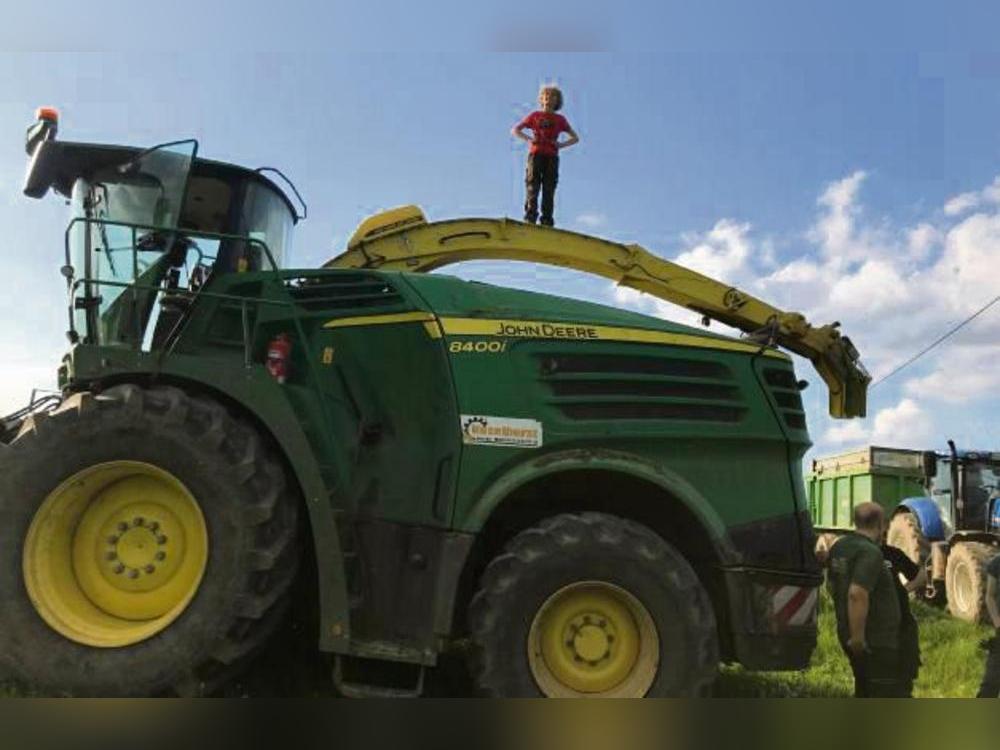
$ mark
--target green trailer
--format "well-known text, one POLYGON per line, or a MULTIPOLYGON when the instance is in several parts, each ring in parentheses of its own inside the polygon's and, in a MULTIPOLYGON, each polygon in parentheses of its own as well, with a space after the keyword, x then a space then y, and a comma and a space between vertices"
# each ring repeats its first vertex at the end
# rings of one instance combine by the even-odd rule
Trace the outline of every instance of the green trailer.
POLYGON ((888 518, 903 499, 926 495, 925 476, 925 455, 922 451, 869 446, 861 449, 828 457, 814 459, 805 478, 812 521, 818 532, 843 532, 852 528, 853 509, 860 503, 875 502, 882 506, 888 518))

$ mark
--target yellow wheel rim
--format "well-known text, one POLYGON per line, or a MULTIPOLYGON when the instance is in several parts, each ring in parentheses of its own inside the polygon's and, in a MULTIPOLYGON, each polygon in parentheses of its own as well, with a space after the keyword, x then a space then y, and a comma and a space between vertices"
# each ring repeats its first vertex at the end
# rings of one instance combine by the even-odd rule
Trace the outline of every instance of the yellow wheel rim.
POLYGON ((649 691, 659 667, 659 638, 651 616, 643 604, 626 590, 607 582, 584 581, 568 585, 551 595, 536 613, 529 632, 528 643, 529 664, 536 683, 547 697, 642 697, 649 691))
POLYGON ((47 624, 63 636, 81 644, 107 648, 127 646, 146 639, 164 630, 182 613, 197 592, 208 562, 208 536, 206 524, 198 503, 184 485, 171 474, 145 462, 117 461, 96 465, 71 476, 48 495, 35 514, 26 537, 22 561, 25 586, 35 608, 47 624))

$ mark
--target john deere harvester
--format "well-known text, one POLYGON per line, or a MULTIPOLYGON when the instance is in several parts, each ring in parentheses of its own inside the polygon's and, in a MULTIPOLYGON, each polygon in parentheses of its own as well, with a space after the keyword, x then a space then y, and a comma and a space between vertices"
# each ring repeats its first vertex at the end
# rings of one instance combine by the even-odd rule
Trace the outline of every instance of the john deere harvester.
POLYGON ((863 415, 868 378, 851 343, 832 326, 821 327, 633 246, 503 219, 467 219, 430 223, 412 206, 366 219, 341 255, 319 270, 287 268, 292 230, 305 212, 278 187, 276 174, 198 158, 193 140, 144 149, 56 141, 56 113, 44 110, 28 134, 26 194, 37 199, 52 190, 70 200, 72 216, 64 237, 69 349, 59 369, 60 398, 37 404, 8 423, 0 461, 0 669, 43 693, 114 694, 211 693, 250 661, 284 618, 293 591, 315 604, 319 650, 331 654, 337 683, 346 694, 415 694, 444 654, 464 654, 475 687, 493 696, 661 696, 705 693, 721 660, 757 669, 800 669, 814 648, 817 570, 800 460, 809 443, 798 380, 784 347, 811 359, 827 384, 834 416, 863 415), (748 332, 737 339, 595 304, 459 280, 425 272, 470 257, 548 262, 603 275, 748 332))

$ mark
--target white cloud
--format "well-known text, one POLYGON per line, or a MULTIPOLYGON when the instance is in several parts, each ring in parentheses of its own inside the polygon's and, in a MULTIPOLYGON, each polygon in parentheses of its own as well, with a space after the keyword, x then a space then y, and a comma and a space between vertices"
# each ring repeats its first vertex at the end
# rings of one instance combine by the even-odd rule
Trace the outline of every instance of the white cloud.
POLYGON ((927 222, 919 224, 906 232, 907 242, 910 257, 917 262, 927 259, 932 249, 941 242, 941 233, 937 228, 927 222))
POLYGON ((917 399, 957 404, 968 403, 1000 393, 1000 370, 995 363, 1000 362, 1000 345, 995 344, 978 347, 956 346, 941 360, 933 371, 926 375, 906 380, 903 386, 904 392, 917 399))
POLYGON ((930 445, 935 441, 934 419, 912 398, 903 398, 896 405, 879 410, 873 419, 859 419, 835 423, 829 426, 822 435, 820 442, 825 449, 843 448, 871 444, 893 447, 918 448, 930 445))
POLYGON ((822 441, 829 444, 838 445, 848 444, 853 445, 861 445, 869 442, 870 430, 862 420, 852 420, 837 423, 827 429, 822 437, 822 441))
POLYGON ((701 315, 653 296, 643 293, 629 287, 620 286, 612 282, 608 285, 613 299, 616 305, 642 313, 696 327, 701 327, 701 315))
POLYGON ((985 188, 982 192, 983 200, 996 204, 1000 203, 1000 177, 996 177, 991 185, 985 188))
POLYGON ((833 213, 849 213, 854 210, 854 205, 861 185, 868 175, 865 170, 857 170, 846 178, 830 182, 817 200, 818 204, 827 208, 833 213))
POLYGON ((868 174, 862 170, 858 170, 846 178, 830 183, 816 202, 824 209, 822 214, 810 234, 828 258, 848 260, 864 257, 864 248, 855 231, 855 221, 861 211, 855 202, 861 186, 868 174))
POLYGON ((871 315, 887 309, 898 308, 910 300, 911 294, 895 266, 879 260, 872 260, 864 263, 855 273, 843 276, 832 285, 829 294, 828 307, 839 311, 841 317, 848 313, 860 313, 871 315))
POLYGON ((977 213, 968 217, 947 232, 943 254, 930 271, 932 285, 927 290, 936 292, 939 305, 946 306, 951 312, 970 313, 1000 293, 1000 274, 995 272, 1000 260, 1000 214, 977 213))
POLYGON ((695 246, 683 252, 676 258, 676 262, 681 265, 720 280, 735 283, 746 269, 751 250, 749 238, 750 225, 722 218, 707 234, 691 236, 687 239, 696 241, 695 246))
POLYGON ((978 206, 980 201, 979 193, 975 192, 967 192, 954 196, 945 203, 943 209, 946 216, 956 216, 965 212, 978 206))
POLYGON ((954 217, 976 208, 980 208, 984 204, 1000 204, 1000 177, 996 177, 991 184, 979 191, 964 192, 952 197, 944 204, 943 211, 947 216, 954 217))
POLYGON ((875 417, 870 442, 874 444, 891 447, 905 447, 910 448, 931 445, 935 440, 934 424, 930 416, 912 398, 904 398, 895 406, 880 410, 875 417))
POLYGON ((651 311, 652 302, 656 299, 629 287, 620 286, 616 284, 611 283, 612 294, 616 303, 624 307, 635 309, 642 309, 646 311, 651 311))
POLYGON ((608 222, 607 216, 601 213, 584 213, 579 215, 574 219, 574 223, 589 229, 595 229, 606 226, 608 222))
POLYGON ((821 278, 821 268, 817 263, 806 259, 796 259, 780 268, 765 279, 765 283, 773 283, 777 284, 788 283, 796 284, 813 282, 821 278))

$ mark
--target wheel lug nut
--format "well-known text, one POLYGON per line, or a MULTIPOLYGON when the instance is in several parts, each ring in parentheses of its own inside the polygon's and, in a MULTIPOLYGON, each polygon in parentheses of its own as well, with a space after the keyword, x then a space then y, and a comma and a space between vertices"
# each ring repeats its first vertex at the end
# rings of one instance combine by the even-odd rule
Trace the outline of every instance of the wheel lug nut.
POLYGON ((133 526, 137 527, 141 527, 144 523, 144 519, 141 517, 136 517, 133 521, 133 526))
POLYGON ((117 559, 117 555, 115 551, 110 551, 105 554, 105 559, 109 561, 113 561, 113 560, 117 559))
POLYGON ((148 528, 152 531, 154 532, 158 530, 160 526, 159 522, 154 521, 149 524, 148 528))
POLYGON ((168 540, 166 536, 161 534, 156 537, 157 544, 162 545, 166 544, 168 540))
POLYGON ((592 619, 589 615, 585 615, 582 621, 586 624, 592 624, 592 619))
POLYGON ((578 655, 574 655, 574 661, 577 662, 582 662, 584 661, 582 657, 578 655))
POLYGON ((117 529, 121 532, 122 532, 126 531, 129 527, 127 523, 125 522, 119 522, 117 525, 117 529))
POLYGON ((144 569, 147 574, 151 574, 155 572, 155 566, 151 564, 147 564, 144 569))
POLYGON ((606 638, 609 643, 614 642, 615 638, 613 635, 608 634, 606 637, 606 638))
POLYGON ((166 553, 162 551, 158 551, 155 555, 155 559, 158 561, 162 561, 166 559, 166 553))
POLYGON ((139 574, 138 570, 134 568, 130 569, 127 574, 130 579, 134 579, 138 578, 139 574))
POLYGON ((109 545, 113 545, 117 544, 119 537, 115 535, 109 535, 106 540, 109 545))
POLYGON ((119 563, 114 567, 114 571, 116 574, 120 574, 124 573, 125 569, 125 567, 123 564, 119 563))

